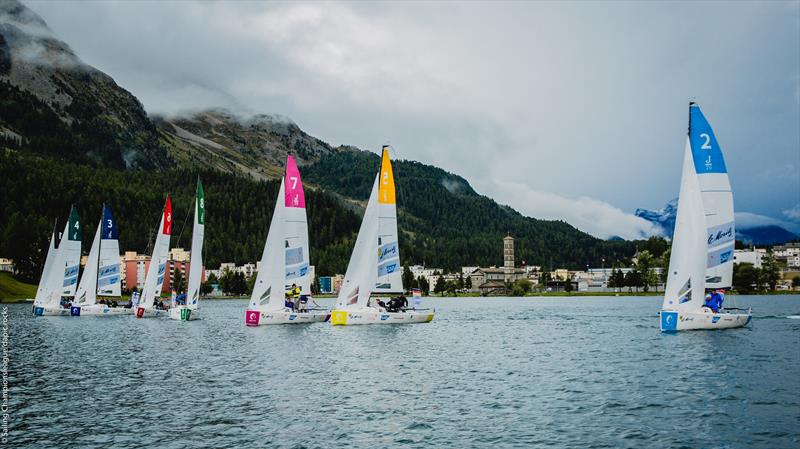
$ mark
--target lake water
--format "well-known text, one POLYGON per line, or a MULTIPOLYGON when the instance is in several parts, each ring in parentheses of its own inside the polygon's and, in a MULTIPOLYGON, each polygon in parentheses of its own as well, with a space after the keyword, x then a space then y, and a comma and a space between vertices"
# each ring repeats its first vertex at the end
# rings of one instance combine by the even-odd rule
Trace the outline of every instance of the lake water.
POLYGON ((800 314, 800 296, 736 297, 738 305, 753 305, 756 314, 752 328, 663 334, 658 329, 659 298, 492 298, 426 299, 423 305, 437 307, 437 317, 432 323, 403 326, 332 327, 328 324, 247 328, 243 324, 244 301, 207 301, 203 303, 204 320, 186 323, 160 319, 31 317, 29 305, 9 305, 11 370, 10 385, 10 447, 233 447, 410 447, 451 448, 484 447, 780 448, 800 446, 800 320, 785 317, 800 314))

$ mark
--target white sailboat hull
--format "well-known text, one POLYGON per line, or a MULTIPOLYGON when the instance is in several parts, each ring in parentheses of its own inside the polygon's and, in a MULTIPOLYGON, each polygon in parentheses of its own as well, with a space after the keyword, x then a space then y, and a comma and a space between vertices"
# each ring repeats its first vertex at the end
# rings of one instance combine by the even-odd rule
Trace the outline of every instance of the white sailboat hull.
POLYGON ((200 320, 201 318, 199 311, 199 309, 186 306, 179 306, 169 309, 169 318, 173 320, 186 321, 200 320))
POLYGON ((116 316, 133 315, 133 309, 121 307, 112 307, 102 304, 92 304, 94 305, 82 306, 81 307, 73 306, 70 310, 71 316, 116 316))
POLYGON ((434 317, 435 311, 418 311, 410 310, 403 312, 388 312, 382 311, 372 308, 363 308, 365 309, 345 310, 333 310, 331 313, 331 321, 332 325, 355 325, 378 324, 403 324, 426 323, 432 321, 434 317))
POLYGON ((251 309, 246 311, 245 316, 245 324, 248 326, 273 325, 278 324, 307 324, 317 322, 322 322, 327 321, 330 317, 330 312, 326 311, 295 312, 282 310, 274 311, 255 310, 251 309))
POLYGON ((684 330, 708 330, 725 329, 743 327, 750 323, 752 318, 751 310, 743 313, 724 312, 714 313, 709 309, 705 307, 699 311, 689 312, 667 311, 663 310, 659 313, 662 332, 674 332, 684 330))
POLYGON ((137 307, 134 315, 138 318, 144 318, 163 317, 168 315, 168 311, 160 309, 153 308, 149 308, 137 307))
POLYGON ((49 307, 47 306, 34 306, 32 310, 35 316, 70 316, 70 309, 66 309, 62 307, 56 306, 49 307))

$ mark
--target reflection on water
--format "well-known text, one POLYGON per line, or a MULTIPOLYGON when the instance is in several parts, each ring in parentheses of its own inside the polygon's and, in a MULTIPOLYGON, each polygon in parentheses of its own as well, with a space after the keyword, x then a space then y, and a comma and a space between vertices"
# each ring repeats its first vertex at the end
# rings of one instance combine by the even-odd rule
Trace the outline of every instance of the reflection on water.
POLYGON ((391 447, 681 447, 797 447, 800 436, 800 351, 800 321, 784 318, 800 314, 800 296, 738 297, 738 302, 754 305, 756 317, 752 328, 712 332, 659 333, 657 313, 661 298, 470 298, 425 300, 438 311, 433 323, 407 326, 332 327, 328 324, 247 328, 243 324, 244 301, 208 301, 203 304, 204 320, 190 323, 158 319, 30 317, 30 305, 10 305, 12 370, 10 384, 11 446, 50 447, 391 447))

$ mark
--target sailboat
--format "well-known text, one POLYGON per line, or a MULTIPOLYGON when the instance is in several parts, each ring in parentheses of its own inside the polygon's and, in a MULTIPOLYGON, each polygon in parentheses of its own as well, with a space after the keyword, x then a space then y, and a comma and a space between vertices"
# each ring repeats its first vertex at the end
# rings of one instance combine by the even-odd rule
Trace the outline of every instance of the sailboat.
POLYGON ((44 266, 33 307, 34 316, 66 316, 70 315, 70 310, 61 306, 61 298, 75 296, 79 268, 82 232, 77 209, 73 206, 63 232, 58 237, 53 233, 44 266))
POLYGON ((435 317, 432 311, 412 310, 389 312, 380 307, 370 306, 370 296, 374 293, 379 294, 402 293, 403 289, 400 263, 394 178, 388 149, 385 145, 382 150, 381 169, 374 182, 353 252, 334 309, 331 313, 331 321, 333 325, 377 324, 400 324, 430 322, 435 317))
POLYGON ((116 222, 109 207, 104 205, 102 213, 84 269, 70 311, 72 316, 100 316, 127 315, 131 314, 131 309, 122 307, 111 307, 106 304, 98 304, 97 295, 108 297, 119 297, 121 293, 120 258, 118 240, 119 236, 116 222))
POLYGON ((169 310, 169 315, 170 319, 183 321, 196 320, 200 319, 199 308, 199 298, 202 275, 203 262, 202 259, 202 249, 204 237, 205 209, 204 192, 200 179, 198 177, 195 205, 189 272, 188 285, 185 304, 174 307, 169 310))
POLYGON ((302 295, 311 296, 311 277, 309 261, 309 244, 304 192, 301 177, 294 158, 288 155, 285 173, 276 202, 268 234, 250 301, 245 313, 245 325, 252 326, 275 324, 300 324, 325 321, 330 317, 328 311, 311 310, 299 312, 285 306, 285 292, 294 284, 299 287, 302 295))
POLYGON ((145 282, 141 294, 135 313, 137 318, 153 317, 166 315, 167 311, 156 307, 155 303, 156 297, 160 296, 166 272, 166 266, 173 220, 170 197, 167 196, 165 205, 158 229, 149 267, 145 278, 145 282))
POLYGON ((699 329, 720 329, 746 326, 751 321, 752 309, 724 308, 715 313, 705 305, 706 288, 717 290, 729 288, 732 284, 732 279, 735 232, 732 191, 721 149, 710 125, 696 103, 692 102, 690 106, 689 129, 685 147, 680 192, 667 281, 660 318, 661 330, 665 332, 699 329))

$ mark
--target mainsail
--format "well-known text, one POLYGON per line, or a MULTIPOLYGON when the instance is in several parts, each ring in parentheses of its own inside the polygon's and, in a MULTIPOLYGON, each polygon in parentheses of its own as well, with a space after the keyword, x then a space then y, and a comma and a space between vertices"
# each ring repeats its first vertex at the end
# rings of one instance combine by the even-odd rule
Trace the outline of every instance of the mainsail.
POLYGON ((695 171, 689 139, 687 138, 684 157, 680 192, 667 281, 662 310, 691 310, 698 309, 703 305, 705 292, 706 248, 705 240, 706 226, 700 187, 695 171))
POLYGON ((295 283, 301 290, 302 295, 311 295, 311 282, 308 229, 303 185, 297 165, 293 157, 288 155, 285 176, 283 180, 284 194, 278 196, 278 202, 284 197, 283 230, 285 241, 285 283, 288 287, 295 283))
POLYGON ((366 306, 377 279, 377 251, 376 246, 378 238, 378 177, 376 176, 353 251, 337 298, 336 309, 349 308, 358 308, 366 306))
POLYGON ((166 270, 166 265, 169 249, 170 238, 172 227, 172 219, 171 202, 169 196, 167 196, 165 207, 159 226, 151 259, 146 276, 144 285, 139 303, 139 307, 147 309, 153 307, 156 298, 161 292, 166 270))
POLYGON ((103 210, 103 216, 100 225, 101 231, 97 279, 97 295, 106 296, 121 296, 121 279, 120 266, 119 235, 118 227, 116 222, 109 207, 104 205, 103 210))
POLYGON ((191 254, 189 272, 187 295, 187 305, 194 310, 198 307, 199 294, 202 277, 202 269, 203 265, 202 256, 202 251, 204 236, 205 210, 204 193, 201 182, 198 178, 195 206, 195 216, 192 235, 191 254))
POLYGON ((396 211, 395 187, 388 149, 384 146, 382 154, 381 171, 375 179, 356 242, 337 300, 336 308, 357 308, 366 306, 371 293, 403 292, 403 287, 400 266, 396 211))
POLYGON ((403 293, 402 277, 399 254, 395 186, 391 162, 389 156, 388 148, 384 146, 382 152, 381 170, 379 176, 378 209, 378 245, 377 278, 374 293, 403 293))
POLYGON ((77 289, 81 252, 81 242, 82 234, 80 222, 77 210, 74 206, 71 209, 69 219, 61 238, 59 245, 59 253, 62 263, 58 265, 63 267, 63 281, 61 289, 61 296, 70 297, 74 296, 77 289))
MULTIPOLYGON (((37 291, 34 301, 34 306, 42 306, 50 300, 54 295, 52 289, 54 285, 53 277, 59 279, 59 284, 61 279, 64 279, 60 276, 54 276, 55 270, 53 268, 56 263, 58 250, 55 245, 56 243, 56 234, 54 230, 51 236, 50 244, 49 246, 37 291)), ((55 285, 59 292, 60 290, 60 285, 55 285)))
POLYGON ((96 292, 100 245, 100 239, 102 220, 96 231, 83 273, 78 286, 73 305, 80 306, 92 305, 96 303, 96 292))
POLYGON ((268 310, 281 310, 284 306, 285 279, 284 224, 283 216, 284 212, 285 182, 282 180, 280 189, 273 213, 267 237, 263 251, 260 266, 251 296, 250 308, 264 308, 268 310))
POLYGON ((691 102, 690 107, 689 135, 695 173, 700 187, 707 228, 706 233, 707 257, 706 288, 729 288, 732 284, 733 262, 735 235, 733 197, 725 163, 721 149, 713 131, 697 104, 691 102))
POLYGON ((121 292, 120 265, 117 227, 110 210, 104 205, 102 216, 97 228, 77 290, 73 305, 84 306, 96 304, 97 295, 110 296, 120 296, 121 292))

